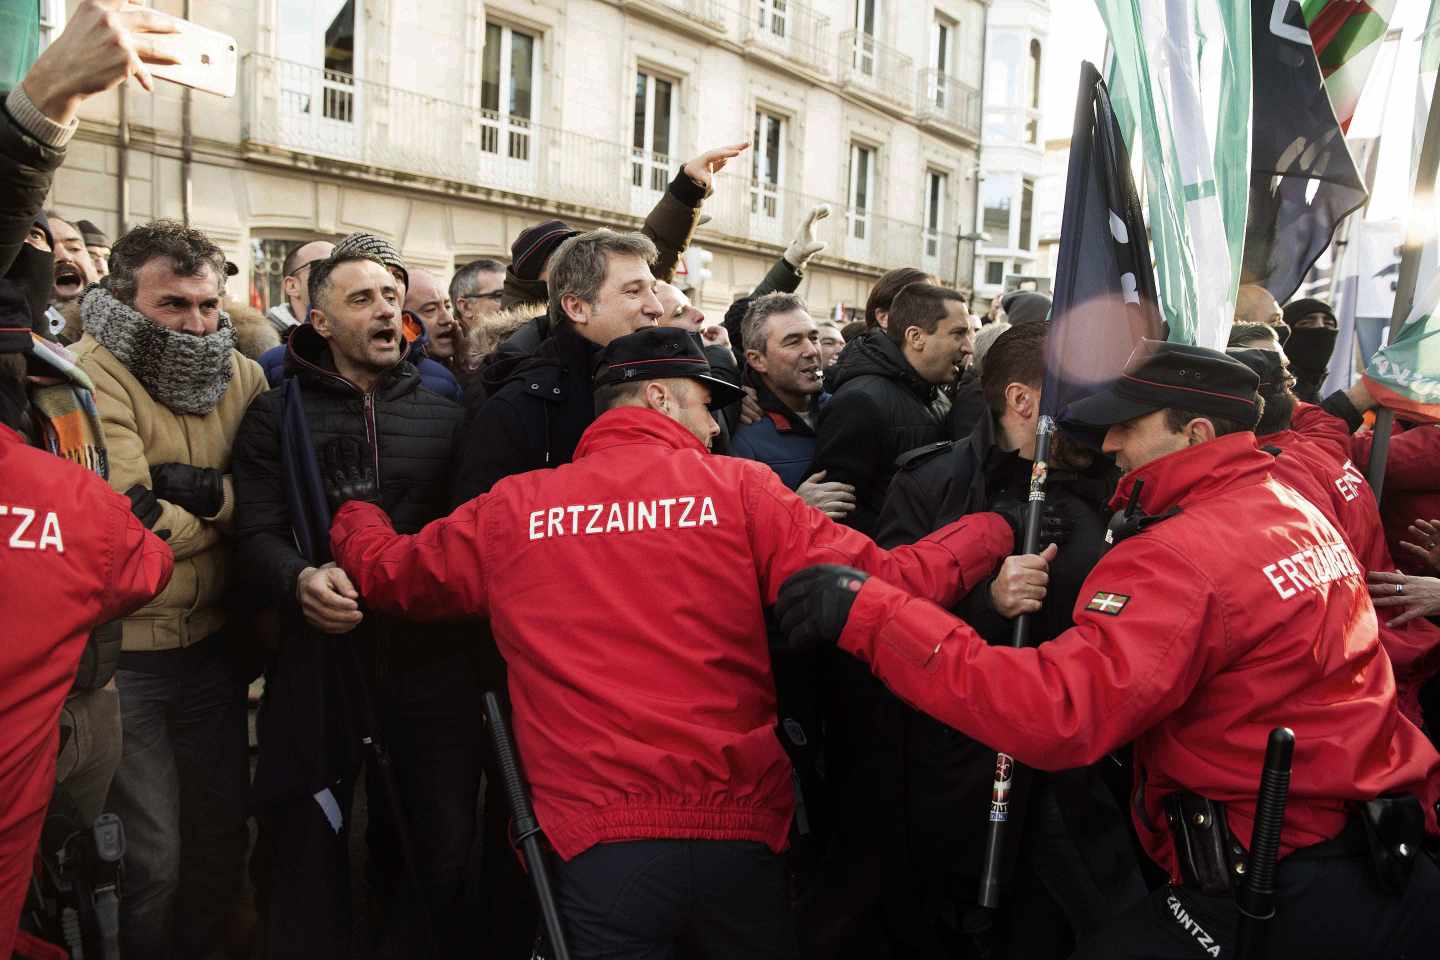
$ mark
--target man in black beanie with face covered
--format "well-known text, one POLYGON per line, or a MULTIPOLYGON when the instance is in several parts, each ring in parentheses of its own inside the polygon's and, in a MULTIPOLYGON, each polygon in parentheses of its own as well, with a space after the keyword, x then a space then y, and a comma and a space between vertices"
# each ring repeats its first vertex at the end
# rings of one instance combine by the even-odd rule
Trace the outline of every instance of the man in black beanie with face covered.
POLYGON ((1318 403, 1320 389, 1325 379, 1338 334, 1338 323, 1332 308, 1322 300, 1309 298, 1292 301, 1283 310, 1285 324, 1293 331, 1283 345, 1296 381, 1294 392, 1300 400, 1310 403, 1318 403))

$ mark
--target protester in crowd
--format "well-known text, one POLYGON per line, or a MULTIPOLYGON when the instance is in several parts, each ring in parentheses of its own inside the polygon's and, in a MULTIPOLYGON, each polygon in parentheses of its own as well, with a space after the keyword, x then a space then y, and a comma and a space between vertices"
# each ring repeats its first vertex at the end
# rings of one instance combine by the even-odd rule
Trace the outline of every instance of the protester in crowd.
POLYGON ((202 234, 173 222, 160 221, 131 230, 116 242, 108 284, 88 289, 81 306, 85 334, 73 349, 80 368, 94 383, 105 435, 111 486, 153 505, 147 525, 167 531, 177 567, 168 589, 125 621, 117 679, 125 743, 107 806, 123 819, 128 838, 121 934, 125 951, 142 956, 201 956, 218 945, 222 923, 240 894, 246 842, 244 795, 247 779, 245 691, 250 678, 237 669, 233 648, 249 638, 225 636, 223 600, 234 499, 229 473, 231 447, 245 409, 266 388, 261 368, 236 352, 230 318, 220 310, 225 255, 202 234))
MULTIPOLYGON (((1036 651, 989 646, 962 621, 860 572, 823 567, 801 573, 783 587, 776 611, 792 647, 831 642, 859 657, 900 696, 957 729, 1042 770, 1087 765, 1130 740, 1144 775, 1133 813, 1143 844, 1172 879, 1078 950, 1077 957, 1154 957, 1190 937, 1215 955, 1232 950, 1239 913, 1232 890, 1254 827, 1257 776, 1270 730, 1283 725, 1298 731, 1280 840, 1276 914, 1265 925, 1272 955, 1423 955, 1440 947, 1440 918, 1428 905, 1440 896, 1440 872, 1427 857, 1399 855, 1407 863, 1388 888, 1377 881, 1363 818, 1380 811, 1390 858, 1399 842, 1412 851, 1437 833, 1434 804, 1440 788, 1440 756, 1398 712, 1391 666, 1383 654, 1363 576, 1341 533, 1313 506, 1273 476, 1274 457, 1258 448, 1252 431, 1261 413, 1255 374, 1241 363, 1203 348, 1143 341, 1115 384, 1069 407, 1069 421, 1107 430, 1104 446, 1125 473, 1115 501, 1127 505, 1115 542, 1086 581, 1071 629, 1036 651)), ((1020 595, 1027 610, 1041 608, 1053 544, 1038 557, 1017 558, 1031 572, 1020 595)))
POLYGON ((817 444, 812 469, 825 472, 828 481, 850 484, 856 489, 857 507, 844 521, 864 533, 874 533, 898 456, 908 450, 948 438, 946 417, 951 403, 940 388, 955 380, 974 347, 965 301, 958 292, 918 281, 903 289, 884 313, 884 325, 844 352, 830 379, 833 395, 819 419, 817 444))
POLYGON ((35 350, 27 301, 15 285, 0 279, 0 473, 5 479, 0 515, 0 597, 6 616, 6 640, 0 647, 0 809, 0 956, 10 957, 13 948, 38 956, 33 939, 17 930, 31 876, 44 817, 56 783, 57 757, 83 749, 61 739, 59 719, 93 631, 103 624, 129 616, 166 588, 174 563, 170 549, 133 514, 130 500, 114 492, 91 470, 30 446, 26 436, 33 428, 26 383, 26 356, 35 350), (65 589, 36 589, 40 585, 63 585, 65 589))
POLYGON ((467 333, 477 328, 484 317, 502 310, 503 287, 506 269, 505 265, 494 259, 482 258, 470 262, 456 270, 450 281, 448 292, 457 317, 463 330, 467 333))
MULTIPOLYGON (((382 512, 354 500, 339 510, 331 533, 336 557, 371 610, 434 620, 489 618, 509 666, 515 730, 541 824, 559 856, 557 896, 574 957, 670 955, 680 940, 701 944, 706 956, 795 957, 780 858, 794 807, 790 765, 780 748, 762 611, 783 576, 816 558, 850 556, 868 568, 886 571, 920 594, 944 603, 1012 549, 1013 530, 998 517, 973 517, 890 555, 803 505, 767 467, 705 453, 719 427, 706 409, 738 391, 713 376, 701 350, 681 331, 659 327, 616 337, 598 354, 595 408, 601 411, 567 468, 508 478, 415 536, 397 536, 382 512), (647 593, 643 611, 613 573, 639 566, 670 571, 675 589, 647 593), (536 605, 531 598, 558 591, 569 601, 536 605), (560 738, 553 720, 558 708, 568 716, 560 738), (710 600, 724 595, 723 615, 710 600)), ((369 464, 359 464, 333 496, 371 499, 375 483, 369 464)), ((552 292, 565 298, 567 259, 577 247, 562 248, 551 267, 552 292)))
POLYGON ((489 397, 466 430, 453 502, 461 503, 487 490, 504 476, 569 462, 585 428, 595 419, 593 399, 588 388, 591 367, 598 352, 616 337, 659 323, 663 310, 655 292, 657 281, 650 268, 657 255, 655 244, 642 234, 598 230, 568 238, 550 258, 548 276, 551 333, 532 356, 519 356, 486 369, 489 397))
POLYGON ((799 296, 773 292, 752 301, 741 326, 745 345, 746 385, 755 390, 763 416, 738 430, 731 449, 733 455, 766 463, 790 489, 798 491, 802 499, 834 520, 844 519, 855 507, 855 489, 847 484, 827 482, 823 473, 809 474, 816 443, 815 424, 830 395, 824 393, 818 328, 799 296))
POLYGON ((314 264, 328 257, 334 252, 335 244, 325 240, 313 240, 297 246, 286 256, 282 264, 282 292, 284 301, 272 307, 265 313, 282 339, 288 336, 294 327, 306 322, 309 314, 308 293, 308 275, 314 264))
POLYGON ((465 347, 465 340, 450 297, 434 275, 425 270, 416 270, 411 276, 411 283, 405 294, 405 310, 419 318, 424 327, 426 355, 452 370, 463 369, 462 351, 465 347))
POLYGON ((1051 307, 1051 297, 1032 291, 1018 290, 1005 295, 1002 301, 1004 319, 1012 326, 1030 322, 1038 322, 1047 320, 1051 307))
MULTIPOLYGON (((851 342, 862 337, 868 328, 863 320, 857 320, 845 324, 840 330, 847 346, 851 342)), ((831 368, 827 367, 827 371, 831 368)))
POLYGON ((1301 400, 1308 403, 1317 403, 1320 399, 1320 391, 1326 377, 1338 334, 1338 323, 1331 307, 1322 300, 1306 298, 1287 303, 1283 311, 1284 324, 1292 331, 1284 346, 1291 370, 1296 377, 1295 394, 1301 400))
POLYGON ((80 232, 85 243, 86 250, 90 255, 97 279, 104 279, 110 273, 108 263, 111 251, 111 243, 106 234, 88 220, 77 220, 74 225, 80 232))
MULTIPOLYGON (((374 259, 385 267, 392 276, 403 305, 410 280, 409 272, 397 249, 384 238, 368 233, 352 233, 335 245, 329 257, 357 255, 374 259)), ((401 344, 405 359, 411 363, 428 389, 458 403, 462 398, 462 393, 454 375, 444 366, 425 355, 425 343, 406 340, 401 344)), ((290 368, 288 364, 288 341, 296 328, 292 328, 286 344, 266 352, 259 360, 272 387, 280 384, 290 368)), ((316 261, 298 262, 297 273, 312 270, 316 261)), ((313 303, 309 302, 307 291, 304 309, 313 312, 313 303)))
POLYGON ((66 304, 77 300, 88 285, 98 282, 99 278, 96 273, 92 258, 86 249, 83 237, 72 223, 59 217, 54 211, 45 211, 53 241, 54 263, 54 277, 52 297, 52 305, 66 304))
POLYGON ((988 323, 975 336, 971 366, 978 380, 983 379, 984 373, 984 360, 990 348, 1000 336, 1011 328, 1009 321, 1001 320, 988 323))
POLYGON ((1007 320, 1003 304, 1003 295, 997 295, 992 297, 983 320, 983 325, 987 325, 1004 322, 1007 320))
POLYGON ((1261 324, 1274 326, 1282 330, 1280 338, 1282 345, 1290 333, 1290 328, 1285 325, 1284 314, 1275 299, 1266 288, 1257 284, 1243 284, 1238 288, 1234 316, 1234 324, 1261 324))
POLYGON ((831 368, 838 360, 840 353, 844 349, 845 342, 840 324, 833 317, 822 317, 816 319, 822 371, 831 368))
POLYGON ((221 307, 230 317, 235 337, 235 347, 242 355, 257 362, 267 352, 281 345, 283 341, 269 316, 243 301, 227 297, 221 307))
MULTIPOLYGON (((822 956, 859 932, 897 955, 930 955, 942 950, 936 938, 942 907, 964 911, 967 935, 993 937, 994 914, 972 906, 986 839, 984 818, 947 816, 947 810, 984 810, 994 774, 994 750, 958 734, 900 701, 855 661, 848 662, 846 709, 850 779, 834 789, 852 802, 842 816, 825 895, 815 903, 822 956), (903 843, 906 833, 930 838, 922 848, 903 843), (899 837, 875 826, 895 822, 899 837), (904 815, 886 820, 885 811, 896 809, 904 815), (964 893, 959 903, 952 902, 952 889, 964 893), (856 869, 880 863, 884 869, 856 869)), ((1028 497, 1044 368, 1047 323, 1026 322, 1012 328, 1004 322, 988 324, 981 334, 993 342, 980 381, 988 410, 971 435, 963 441, 935 444, 903 454, 879 521, 877 543, 887 547, 910 543, 969 513, 995 509, 1018 512, 1028 497)), ((1071 937, 1082 938, 1145 892, 1129 842, 1123 799, 1128 785, 1117 784, 1120 804, 1102 779, 1105 763, 1035 782, 1028 822, 1061 824, 1061 829, 1027 832, 1013 892, 1006 896, 1005 927, 1021 956, 1067 956, 1071 937), (1066 821, 1085 828, 1063 830, 1066 821)), ((1116 482, 1113 467, 1059 436, 1055 440, 1048 474, 1046 535, 1063 539, 1063 549, 1051 568, 1047 603, 1032 620, 1032 638, 1044 642, 1067 630, 1082 584, 1104 551, 1109 498, 1116 482)), ((997 576, 979 582, 953 610, 991 644, 1009 643, 1027 571, 1006 565, 997 576)))
POLYGON ((883 330, 888 328, 888 319, 893 302, 899 292, 912 283, 935 283, 935 278, 921 270, 909 267, 900 267, 886 272, 875 283, 866 302, 864 319, 867 330, 878 327, 883 330))
MULTIPOLYGON (((317 486, 326 450, 339 438, 359 444, 384 481, 379 499, 399 529, 412 532, 444 513, 461 408, 427 387, 405 356, 397 280, 381 260, 339 251, 312 268, 309 293, 312 321, 291 334, 285 382, 253 403, 237 436, 234 463, 241 562, 256 585, 286 613, 286 635, 269 673, 253 799, 263 822, 256 883, 262 904, 267 956, 348 956, 350 921, 347 845, 358 736, 376 734, 387 738, 405 820, 371 836, 377 875, 399 887, 405 850, 390 848, 407 826, 422 888, 423 914, 402 887, 377 891, 382 903, 403 904, 411 912, 409 949, 420 950, 426 912, 445 956, 474 952, 476 931, 462 899, 480 775, 478 731, 473 710, 480 692, 466 652, 454 634, 359 608, 349 579, 319 548, 328 519, 317 486), (380 730, 363 730, 371 690, 380 730), (339 647, 323 642, 325 636, 341 637, 339 647)), ((389 817, 383 780, 371 775, 370 821, 389 817)))

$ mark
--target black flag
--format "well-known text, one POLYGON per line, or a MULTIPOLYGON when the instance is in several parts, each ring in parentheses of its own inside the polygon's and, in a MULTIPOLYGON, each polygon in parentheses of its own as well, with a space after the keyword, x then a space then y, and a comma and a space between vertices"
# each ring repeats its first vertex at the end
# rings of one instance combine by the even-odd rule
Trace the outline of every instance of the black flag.
POLYGON ((1368 195, 1332 107, 1298 3, 1291 3, 1281 23, 1272 24, 1273 0, 1252 0, 1252 45, 1253 83, 1252 154, 1248 217, 1244 242, 1242 282, 1263 285, 1281 305, 1289 300, 1330 241, 1340 221, 1363 205, 1368 195))
POLYGON ((1105 84, 1093 64, 1083 61, 1069 158, 1058 264, 1047 344, 1046 377, 1042 398, 1042 414, 1057 418, 1067 404, 1083 397, 1119 375, 1135 344, 1142 338, 1165 339, 1148 237, 1131 171, 1128 153, 1105 84))

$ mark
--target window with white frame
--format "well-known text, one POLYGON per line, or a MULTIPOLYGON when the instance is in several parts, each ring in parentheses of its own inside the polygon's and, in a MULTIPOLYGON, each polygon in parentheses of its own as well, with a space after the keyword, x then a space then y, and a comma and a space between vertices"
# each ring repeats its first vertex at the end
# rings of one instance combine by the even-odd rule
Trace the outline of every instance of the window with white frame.
POLYGON ((356 13, 354 0, 347 0, 325 28, 323 58, 324 80, 322 91, 322 116, 326 119, 353 124, 355 117, 354 80, 356 73, 355 17, 356 13))
POLYGON ((758 24, 761 31, 767 31, 775 37, 782 39, 787 36, 788 20, 788 0, 757 0, 757 12, 758 24))
POLYGON ((538 103, 539 79, 539 37, 488 21, 482 62, 481 93, 482 151, 502 155, 512 160, 529 161, 531 153, 532 126, 538 103))
POLYGON ((754 134, 752 155, 751 213, 769 220, 778 220, 781 214, 780 191, 784 173, 784 119, 763 109, 756 109, 754 120, 754 134))
MULTIPOLYGON (((1040 103, 1041 71, 1042 48, 1039 40, 1033 39, 1029 43, 1030 97, 1029 106, 1031 111, 1038 112, 1040 103)), ((1038 119, 1033 116, 1028 119, 1026 126, 1026 137, 1029 143, 1033 144, 1038 143, 1038 119)))
POLYGON ((990 237, 989 244, 996 247, 1011 247, 1011 224, 1014 195, 1016 185, 1014 175, 992 175, 982 181, 980 189, 980 203, 982 214, 982 231, 990 237))
POLYGON ((874 77, 876 70, 876 35, 879 19, 881 0, 856 0, 855 28, 856 32, 853 60, 855 69, 867 77, 874 77))
POLYGON ((944 172, 928 170, 926 182, 925 221, 925 256, 933 258, 938 256, 945 224, 945 208, 948 178, 944 172))
POLYGON ((1003 284, 1006 270, 1006 261, 1002 260, 988 260, 986 267, 986 278, 985 282, 990 285, 998 286, 1003 284))
POLYGON ((932 30, 931 64, 933 71, 931 98, 937 108, 943 111, 947 103, 948 77, 951 71, 953 61, 954 39, 957 29, 953 21, 937 13, 932 30))
POLYGON ((637 71, 634 96, 632 143, 632 186, 662 192, 666 189, 675 143, 675 83, 643 69, 637 71))
POLYGON ((850 152, 850 161, 848 191, 848 228, 851 236, 858 240, 866 240, 870 232, 870 220, 874 197, 873 192, 874 180, 875 152, 873 148, 852 142, 850 152))
POLYGON ((1028 250, 1032 249, 1032 231, 1035 183, 1034 179, 1024 178, 1022 182, 1022 191, 1019 228, 1019 239, 1018 246, 1022 249, 1028 250))

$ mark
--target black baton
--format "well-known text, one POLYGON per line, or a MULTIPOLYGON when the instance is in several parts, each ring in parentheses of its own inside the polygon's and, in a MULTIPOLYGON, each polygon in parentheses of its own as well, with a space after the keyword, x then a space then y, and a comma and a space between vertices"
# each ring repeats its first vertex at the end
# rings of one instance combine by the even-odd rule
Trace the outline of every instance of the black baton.
POLYGON ((1236 897, 1239 914, 1237 924, 1235 957, 1239 960, 1260 960, 1267 955, 1265 936, 1267 929, 1264 923, 1275 916, 1277 857, 1288 794, 1294 745, 1294 733, 1287 727, 1277 727, 1270 732, 1263 768, 1245 877, 1236 897))
POLYGON ((553 960, 571 960, 562 930, 540 838, 541 831, 530 801, 516 749, 500 699, 494 691, 484 693, 485 707, 498 766, 509 802, 515 828, 515 843, 522 846, 529 876, 534 887, 550 943, 553 960))

